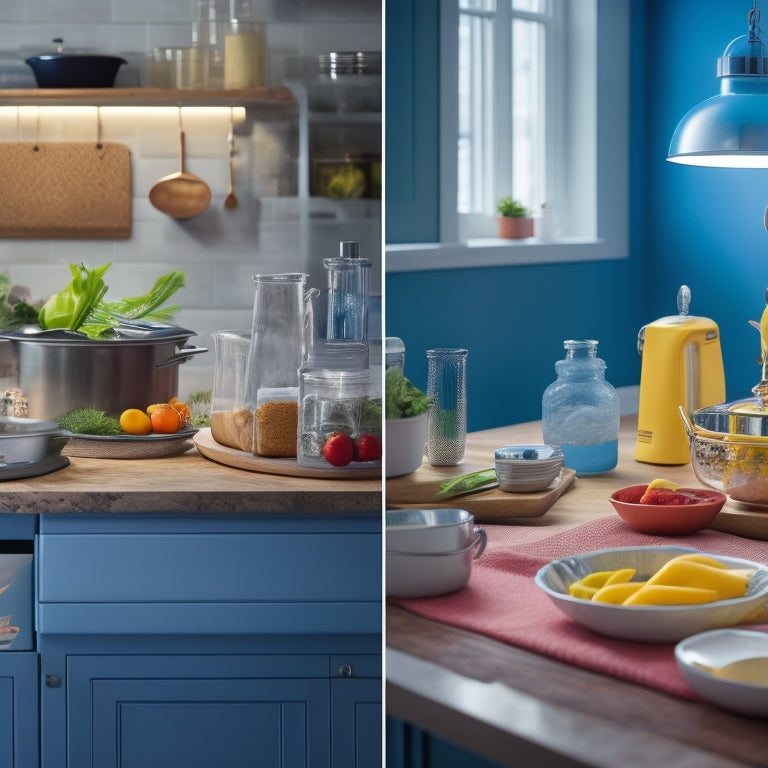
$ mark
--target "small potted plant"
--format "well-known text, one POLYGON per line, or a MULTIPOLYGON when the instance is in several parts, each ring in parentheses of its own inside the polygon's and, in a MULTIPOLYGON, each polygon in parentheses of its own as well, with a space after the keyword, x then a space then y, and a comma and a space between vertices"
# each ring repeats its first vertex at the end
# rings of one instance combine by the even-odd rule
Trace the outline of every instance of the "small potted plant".
POLYGON ((429 403, 426 395, 404 376, 400 368, 394 367, 387 370, 385 375, 386 461, 386 477, 392 477, 408 474, 418 469, 423 460, 426 438, 426 422, 429 403))
POLYGON ((520 202, 509 197, 504 197, 497 201, 497 220, 499 237, 505 239, 518 239, 532 237, 534 233, 534 222, 527 208, 520 202))

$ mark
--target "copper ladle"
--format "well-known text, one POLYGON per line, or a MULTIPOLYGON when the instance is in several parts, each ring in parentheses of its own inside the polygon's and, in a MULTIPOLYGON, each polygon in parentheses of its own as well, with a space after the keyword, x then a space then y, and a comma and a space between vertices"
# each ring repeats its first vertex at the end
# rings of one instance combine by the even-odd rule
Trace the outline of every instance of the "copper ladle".
POLYGON ((228 161, 229 163, 229 188, 227 197, 225 198, 224 205, 226 209, 235 209, 238 205, 238 200, 234 192, 233 185, 233 158, 235 154, 234 135, 234 122, 231 110, 230 119, 230 130, 228 135, 229 155, 228 161))
POLYGON ((159 180, 151 189, 149 193, 150 202, 160 211, 178 219, 185 219, 193 217, 199 214, 209 205, 211 198, 211 191, 207 184, 200 178, 185 171, 184 166, 184 134, 181 122, 181 112, 179 108, 179 152, 180 170, 159 180))

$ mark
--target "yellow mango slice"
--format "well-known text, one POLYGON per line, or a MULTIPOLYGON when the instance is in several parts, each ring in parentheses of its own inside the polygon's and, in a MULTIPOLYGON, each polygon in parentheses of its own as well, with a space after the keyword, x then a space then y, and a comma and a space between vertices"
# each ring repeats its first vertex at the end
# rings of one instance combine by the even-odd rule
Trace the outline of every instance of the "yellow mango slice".
POLYGON ((674 558, 661 567, 648 581, 648 585, 658 585, 709 589, 715 592, 717 599, 726 599, 740 597, 746 594, 749 578, 742 573, 714 567, 698 562, 674 558))
POLYGON ((592 602, 597 602, 617 604, 623 604, 627 599, 638 591, 646 582, 623 582, 608 584, 597 591, 592 597, 592 602))
POLYGON ((623 605, 688 605, 712 602, 717 600, 718 596, 716 590, 694 587, 672 586, 667 585, 646 583, 638 590, 624 601, 623 605))
POLYGON ((635 576, 636 570, 633 568, 622 568, 624 569, 619 569, 611 573, 611 574, 605 582, 605 585, 610 585, 619 583, 628 582, 635 576))

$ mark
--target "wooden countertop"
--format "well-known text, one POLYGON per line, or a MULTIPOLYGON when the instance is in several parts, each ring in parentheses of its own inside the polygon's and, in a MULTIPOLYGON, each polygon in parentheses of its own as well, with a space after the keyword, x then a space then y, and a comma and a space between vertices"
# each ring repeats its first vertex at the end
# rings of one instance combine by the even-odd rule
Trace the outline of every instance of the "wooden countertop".
MULTIPOLYGON (((768 731, 764 721, 735 716, 709 705, 687 702, 653 690, 580 669, 476 634, 421 618, 400 608, 388 607, 386 621, 386 700, 388 713, 425 729, 446 740, 503 765, 596 766, 607 768, 674 765, 678 768, 734 768, 738 766, 768 766, 768 731)), ((637 419, 624 417, 620 437, 618 468, 602 476, 579 478, 544 516, 519 521, 523 525, 552 527, 553 533, 614 512, 605 501, 615 489, 659 477, 699 487, 690 466, 660 467, 636 462, 633 457, 637 419)), ((497 446, 542 442, 539 421, 471 434, 468 439, 466 461, 483 463, 497 446)))
POLYGON ((95 512, 118 513, 146 512, 169 513, 236 513, 252 512, 275 513, 381 513, 381 483, 377 480, 349 480, 317 479, 275 475, 232 468, 204 458, 193 448, 182 455, 165 458, 125 459, 98 459, 71 457, 69 466, 49 474, 33 478, 0 482, 0 513, 86 513, 95 512))

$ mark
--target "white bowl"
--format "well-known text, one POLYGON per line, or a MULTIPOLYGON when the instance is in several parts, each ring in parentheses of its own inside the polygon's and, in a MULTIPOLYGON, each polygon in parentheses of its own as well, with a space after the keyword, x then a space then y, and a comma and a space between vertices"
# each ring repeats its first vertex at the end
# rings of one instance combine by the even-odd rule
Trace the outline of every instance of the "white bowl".
POLYGON ((543 490, 550 486, 560 473, 564 462, 562 450, 557 446, 539 444, 537 445, 520 445, 503 447, 495 450, 494 455, 496 473, 500 490, 508 492, 531 492, 543 490))
POLYGON ((553 561, 540 569, 534 581, 564 613, 582 625, 602 635, 628 640, 646 642, 676 642, 696 633, 717 628, 732 626, 744 621, 758 608, 768 602, 768 567, 751 561, 717 555, 712 555, 731 568, 753 568, 757 571, 750 581, 748 592, 744 597, 697 605, 671 606, 626 606, 595 602, 570 596, 567 591, 570 584, 592 572, 611 570, 628 567, 637 569, 636 580, 645 580, 665 563, 676 556, 698 550, 680 547, 650 546, 606 549, 553 561))
POLYGON ((718 677, 696 665, 696 661, 715 668, 742 659, 768 656, 768 634, 759 631, 739 629, 718 629, 697 634, 678 643, 675 648, 675 657, 681 671, 691 688, 704 698, 721 707, 740 714, 764 717, 768 716, 768 684, 744 683, 718 677))
POLYGON ((409 474, 419 468, 423 460, 425 447, 427 412, 416 416, 400 419, 387 419, 385 437, 385 467, 386 477, 393 477, 409 474))
POLYGON ((466 586, 470 578, 473 559, 480 557, 485 545, 485 537, 478 533, 469 544, 456 551, 437 553, 424 553, 386 552, 386 594, 391 597, 412 598, 428 597, 452 593, 466 586))
POLYGON ((461 549, 471 542, 476 532, 481 530, 474 526, 474 516, 466 510, 454 508, 426 509, 392 510, 386 511, 386 551, 420 553, 449 552, 461 549))

